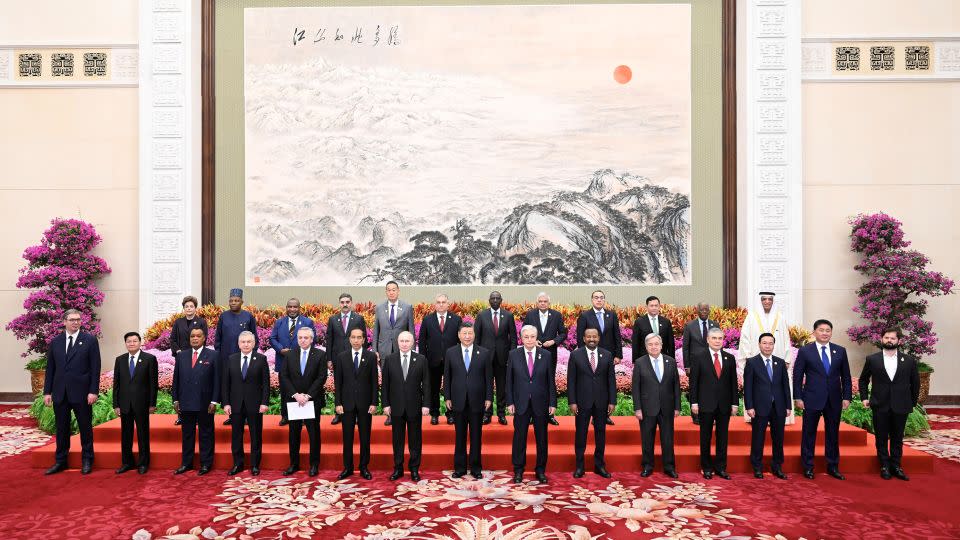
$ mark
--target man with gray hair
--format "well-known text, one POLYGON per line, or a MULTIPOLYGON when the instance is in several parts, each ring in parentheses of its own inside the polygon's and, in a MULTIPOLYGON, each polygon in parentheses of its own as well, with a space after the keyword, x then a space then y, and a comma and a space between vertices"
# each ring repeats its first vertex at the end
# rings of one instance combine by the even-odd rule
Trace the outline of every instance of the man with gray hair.
MULTIPOLYGON (((410 304, 399 299, 400 288, 397 282, 392 280, 385 285, 386 300, 375 308, 374 322, 372 338, 374 351, 382 368, 384 358, 397 352, 399 334, 405 331, 415 335, 415 326, 413 309, 410 304)), ((392 421, 391 415, 387 415, 384 425, 391 425, 392 421)))
MULTIPOLYGON (((437 425, 440 412, 440 394, 442 389, 441 382, 445 367, 445 355, 447 350, 459 343, 458 333, 462 324, 461 317, 448 311, 449 300, 446 294, 441 293, 435 296, 435 310, 427 315, 422 319, 418 343, 418 351, 427 359, 430 376, 430 397, 429 404, 431 419, 431 425, 437 425)), ((455 422, 451 411, 447 410, 446 417, 448 426, 455 422)))
POLYGON ((404 438, 407 437, 410 456, 408 466, 413 481, 420 481, 419 468, 421 460, 422 436, 422 417, 429 413, 429 409, 426 405, 431 394, 429 372, 425 356, 413 351, 414 339, 412 332, 404 330, 397 337, 398 351, 381 358, 382 376, 381 401, 384 413, 391 420, 394 464, 394 471, 390 478, 391 482, 403 477, 404 438))
POLYGON ((706 355, 700 355, 694 358, 690 365, 690 386, 689 397, 692 413, 700 415, 700 452, 702 473, 705 479, 711 479, 714 474, 726 480, 731 479, 726 471, 728 430, 731 415, 736 415, 739 403, 736 363, 734 356, 723 350, 724 332, 719 328, 710 328, 708 332, 707 339, 708 349, 706 355), (712 459, 710 446, 714 427, 716 431, 716 457, 712 459))
POLYGON ((289 421, 289 444, 290 466, 282 473, 287 476, 300 469, 300 449, 302 428, 306 427, 309 439, 309 476, 317 476, 320 459, 320 430, 319 421, 321 410, 325 402, 325 394, 324 385, 328 377, 328 373, 322 352, 313 346, 314 340, 314 328, 302 327, 297 331, 297 347, 289 351, 280 374, 280 395, 281 407, 285 408, 294 401, 298 407, 314 407, 314 418, 309 419, 289 421))
POLYGON ((270 386, 269 368, 266 356, 254 350, 255 336, 251 331, 242 331, 238 338, 239 352, 232 354, 227 361, 221 381, 222 387, 221 391, 224 411, 231 418, 233 466, 227 474, 235 475, 244 469, 243 433, 245 424, 249 425, 251 452, 251 475, 259 475, 262 451, 263 414, 267 412, 269 400, 270 386))
POLYGON ((674 440, 674 422, 680 411, 680 396, 679 373, 674 359, 661 353, 663 344, 660 335, 651 333, 644 340, 647 354, 637 359, 634 363, 632 378, 632 394, 634 411, 640 425, 642 450, 642 477, 648 477, 652 474, 654 459, 654 440, 659 427, 664 473, 674 479, 678 478, 675 468, 674 440))

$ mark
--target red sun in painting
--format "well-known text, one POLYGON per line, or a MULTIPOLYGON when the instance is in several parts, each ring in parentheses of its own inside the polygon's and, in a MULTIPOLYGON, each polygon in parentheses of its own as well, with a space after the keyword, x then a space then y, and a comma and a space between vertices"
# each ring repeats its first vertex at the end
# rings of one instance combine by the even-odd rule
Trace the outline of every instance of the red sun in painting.
POLYGON ((631 80, 632 76, 632 71, 629 66, 623 65, 618 65, 614 70, 613 74, 615 81, 621 84, 626 84, 631 80))

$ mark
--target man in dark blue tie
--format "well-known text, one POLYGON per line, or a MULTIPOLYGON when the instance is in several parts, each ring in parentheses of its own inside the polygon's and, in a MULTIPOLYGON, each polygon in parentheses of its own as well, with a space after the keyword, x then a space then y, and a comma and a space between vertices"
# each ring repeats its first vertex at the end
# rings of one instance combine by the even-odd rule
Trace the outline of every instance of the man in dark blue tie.
POLYGON ((852 384, 847 354, 843 347, 830 343, 833 327, 830 321, 820 318, 813 325, 815 341, 802 347, 799 351, 794 367, 794 398, 796 407, 804 410, 802 426, 801 459, 804 469, 804 477, 814 479, 813 463, 815 443, 820 417, 824 417, 825 443, 825 453, 828 475, 841 480, 845 479, 839 470, 839 425, 842 411, 849 406, 852 394, 852 384))
POLYGON ((372 476, 368 469, 370 458, 370 443, 372 420, 372 415, 376 410, 379 400, 378 370, 376 354, 372 351, 363 349, 366 340, 365 331, 360 328, 352 328, 349 335, 350 349, 340 353, 334 365, 336 414, 341 415, 343 439, 343 458, 344 468, 337 478, 341 480, 353 474, 353 449, 354 425, 359 430, 360 450, 359 471, 363 478, 369 480, 372 476))
POLYGON ((746 360, 744 375, 744 393, 745 413, 752 419, 751 424, 752 429, 750 459, 753 469, 755 478, 762 479, 762 459, 766 427, 769 423, 772 443, 772 473, 780 479, 787 479, 786 474, 781 470, 784 459, 783 445, 785 420, 793 408, 790 398, 789 377, 784 359, 772 355, 775 345, 775 337, 770 333, 762 333, 759 338, 760 354, 746 360))
MULTIPOLYGON (((277 319, 273 327, 269 340, 271 347, 275 352, 275 370, 278 374, 282 373, 285 357, 292 350, 297 349, 297 334, 300 328, 304 327, 314 329, 314 323, 309 317, 302 315, 300 301, 296 298, 290 298, 286 304, 286 316, 277 319)), ((288 421, 286 407, 281 407, 281 417, 280 426, 286 425, 288 421)))

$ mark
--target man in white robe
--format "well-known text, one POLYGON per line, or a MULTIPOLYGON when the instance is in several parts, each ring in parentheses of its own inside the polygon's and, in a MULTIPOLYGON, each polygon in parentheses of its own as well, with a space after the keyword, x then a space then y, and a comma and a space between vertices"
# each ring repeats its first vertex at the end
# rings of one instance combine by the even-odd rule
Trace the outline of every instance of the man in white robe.
MULTIPOLYGON (((790 382, 791 396, 793 389, 792 372, 793 358, 791 358, 791 343, 789 331, 789 323, 782 312, 775 307, 775 292, 759 292, 759 304, 748 311, 741 332, 739 344, 738 372, 742 374, 746 361, 750 358, 760 353, 759 346, 759 336, 764 333, 772 333, 775 339, 773 355, 783 359, 787 365, 787 371, 791 378, 790 382)), ((795 419, 792 410, 790 415, 786 419, 786 425, 794 424, 795 419)), ((748 424, 751 418, 744 414, 744 419, 748 424)))

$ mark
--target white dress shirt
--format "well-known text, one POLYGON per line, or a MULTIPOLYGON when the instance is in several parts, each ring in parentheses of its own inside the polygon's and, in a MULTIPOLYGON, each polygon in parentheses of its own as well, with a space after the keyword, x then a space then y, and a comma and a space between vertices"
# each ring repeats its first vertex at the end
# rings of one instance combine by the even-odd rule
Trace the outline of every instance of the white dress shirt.
POLYGON ((893 381, 896 373, 898 360, 898 350, 893 350, 891 351, 883 350, 883 359, 884 367, 890 380, 893 381))

